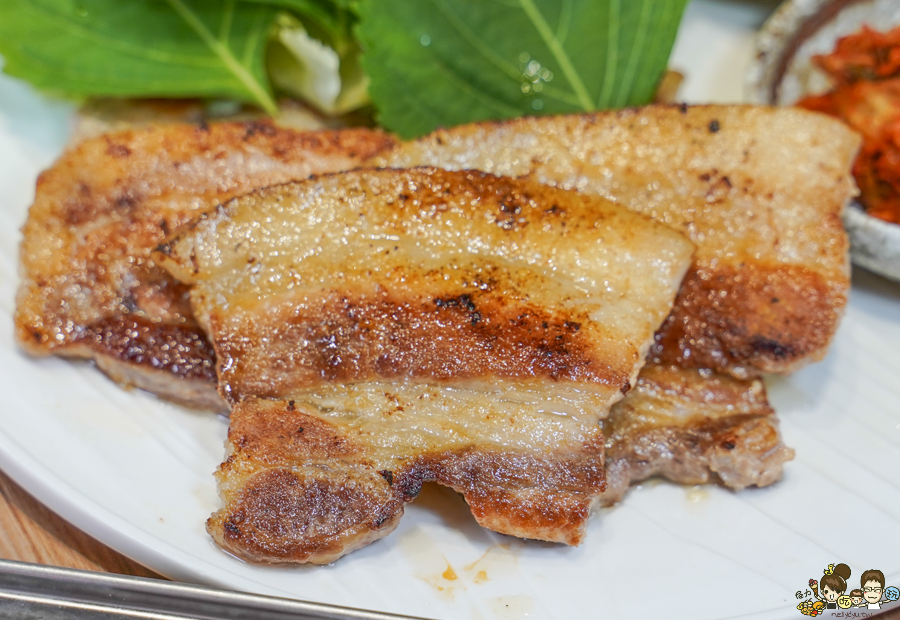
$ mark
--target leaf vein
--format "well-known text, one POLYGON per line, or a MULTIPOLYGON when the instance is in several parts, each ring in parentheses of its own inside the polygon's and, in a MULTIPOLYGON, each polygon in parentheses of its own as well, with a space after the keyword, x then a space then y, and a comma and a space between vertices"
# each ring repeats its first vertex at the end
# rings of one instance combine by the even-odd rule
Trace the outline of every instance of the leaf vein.
POLYGON ((215 67, 218 63, 205 59, 199 59, 191 55, 185 55, 172 53, 139 46, 117 39, 106 36, 78 24, 67 18, 34 3, 30 3, 30 9, 34 12, 41 14, 43 19, 56 25, 73 36, 98 45, 107 47, 112 50, 123 52, 137 58, 141 58, 153 61, 197 67, 215 67))
MULTIPOLYGON (((522 78, 521 72, 513 65, 504 59, 490 47, 484 44, 480 37, 476 36, 459 18, 448 10, 439 0, 435 0, 433 4, 449 23, 470 46, 487 61, 516 82, 517 84, 521 82, 522 78)), ((543 84, 542 95, 575 106, 580 105, 580 101, 575 93, 571 93, 548 84, 543 84)))
POLYGON ((244 52, 242 56, 242 63, 246 66, 251 66, 258 47, 263 34, 267 29, 267 25, 260 15, 258 16, 255 23, 250 29, 245 42, 244 48, 244 52))
POLYGON ((598 101, 597 107, 603 109, 609 108, 614 91, 617 74, 619 36, 619 24, 621 12, 620 0, 608 0, 609 12, 607 27, 607 42, 606 59, 603 83, 598 101))
POLYGON ((641 11, 638 28, 636 32, 628 64, 622 77, 621 86, 619 90, 619 95, 615 103, 616 107, 624 106, 631 96, 633 86, 638 69, 638 65, 641 58, 640 52, 643 48, 649 31, 650 9, 651 2, 645 0, 641 5, 641 11))
POLYGON ((574 67, 566 51, 555 37, 548 24, 532 0, 519 0, 520 6, 536 29, 558 63, 562 71, 575 93, 582 108, 586 111, 592 111, 596 109, 580 76, 574 67))
POLYGON ((571 27, 572 11, 572 0, 562 0, 560 16, 557 27, 556 37, 560 42, 561 44, 565 42, 568 36, 570 25, 571 27))
POLYGON ((237 60, 230 49, 215 38, 199 17, 181 0, 166 0, 175 11, 191 28, 195 33, 221 60, 229 70, 243 84, 258 103, 270 114, 277 114, 277 105, 261 83, 237 60))
POLYGON ((505 60, 497 53, 487 45, 485 45, 481 38, 474 35, 468 27, 439 0, 433 0, 434 5, 442 15, 464 40, 492 65, 507 75, 517 80, 519 79, 519 72, 515 66, 505 60))
POLYGON ((226 0, 220 25, 220 30, 218 38, 220 42, 225 43, 227 42, 232 26, 235 4, 236 0, 226 0))
POLYGON ((510 105, 492 96, 486 94, 469 83, 464 77, 459 75, 452 67, 438 58, 435 58, 438 67, 451 79, 457 84, 460 89, 468 94, 474 99, 491 108, 501 114, 509 116, 515 116, 519 114, 518 108, 510 105))

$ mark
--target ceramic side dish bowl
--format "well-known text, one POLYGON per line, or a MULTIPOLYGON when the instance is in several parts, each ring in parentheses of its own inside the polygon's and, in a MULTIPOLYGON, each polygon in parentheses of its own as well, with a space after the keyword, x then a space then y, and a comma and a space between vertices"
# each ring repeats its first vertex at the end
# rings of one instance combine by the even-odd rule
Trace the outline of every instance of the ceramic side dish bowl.
MULTIPOLYGON (((775 105, 792 105, 804 96, 823 93, 831 87, 830 78, 811 62, 814 55, 831 53, 838 38, 858 32, 864 25, 879 31, 886 31, 900 25, 900 2, 896 0, 788 0, 781 5, 759 32, 756 41, 756 54, 746 74, 747 97, 752 103, 775 105)), ((900 281, 900 226, 868 215, 859 203, 854 202, 845 210, 844 221, 851 243, 851 255, 854 263, 891 279, 900 281)))

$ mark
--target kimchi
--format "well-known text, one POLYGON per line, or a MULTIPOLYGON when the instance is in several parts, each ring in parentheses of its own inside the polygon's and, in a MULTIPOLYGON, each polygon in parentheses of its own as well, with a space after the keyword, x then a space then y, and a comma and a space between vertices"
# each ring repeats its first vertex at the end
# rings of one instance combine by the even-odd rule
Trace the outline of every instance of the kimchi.
POLYGON ((814 56, 813 62, 830 76, 834 83, 833 89, 824 94, 807 97, 798 102, 799 106, 838 117, 863 135, 863 145, 854 167, 854 175, 861 192, 860 200, 868 214, 900 225, 900 26, 888 32, 879 32, 865 26, 858 33, 839 39, 832 54, 814 56))

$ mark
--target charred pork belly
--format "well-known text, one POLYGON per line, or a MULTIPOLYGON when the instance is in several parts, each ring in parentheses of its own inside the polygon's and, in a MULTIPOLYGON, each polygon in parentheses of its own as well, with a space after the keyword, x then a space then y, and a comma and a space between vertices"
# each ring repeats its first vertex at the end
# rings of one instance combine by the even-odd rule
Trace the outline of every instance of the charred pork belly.
POLYGON ((377 157, 373 164, 396 167, 428 165, 449 169, 475 169, 513 177, 527 176, 540 182, 604 197, 683 232, 697 245, 696 259, 683 284, 673 312, 657 334, 652 357, 659 363, 713 369, 746 378, 763 372, 786 373, 824 356, 845 307, 849 285, 848 243, 839 215, 855 189, 850 167, 859 146, 859 137, 844 125, 825 116, 788 108, 777 109, 743 106, 651 106, 646 108, 573 116, 530 118, 463 126, 437 132, 377 157))
POLYGON ((150 257, 151 251, 182 226, 231 197, 256 188, 322 173, 352 168, 394 143, 383 133, 363 129, 306 132, 280 128, 268 122, 200 124, 171 124, 124 131, 86 140, 65 153, 55 165, 39 177, 35 200, 23 230, 21 253, 22 281, 17 299, 16 334, 21 345, 32 355, 52 354, 92 359, 117 382, 146 389, 169 399, 200 408, 225 409, 225 404, 216 393, 213 349, 191 314, 186 288, 157 267, 150 257))
POLYGON ((604 489, 604 440, 599 422, 636 380, 657 328, 668 313, 694 248, 681 234, 601 198, 478 172, 413 169, 355 171, 261 190, 227 203, 165 247, 159 260, 179 281, 190 286, 193 311, 215 347, 221 394, 233 404, 229 456, 218 475, 225 506, 207 524, 214 538, 233 553, 258 561, 328 562, 391 531, 424 480, 435 480, 462 492, 481 525, 517 536, 578 544, 592 504, 604 489))

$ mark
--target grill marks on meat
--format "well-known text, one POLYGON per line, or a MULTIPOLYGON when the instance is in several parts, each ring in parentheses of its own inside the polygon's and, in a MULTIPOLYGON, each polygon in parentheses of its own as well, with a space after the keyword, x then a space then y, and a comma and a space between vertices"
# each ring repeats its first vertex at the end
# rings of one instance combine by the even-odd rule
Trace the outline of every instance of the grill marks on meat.
POLYGON ((369 130, 305 132, 279 128, 268 122, 195 125, 177 124, 124 131, 87 140, 73 148, 39 178, 36 197, 23 231, 21 254, 22 281, 17 300, 16 335, 23 348, 35 355, 55 354, 95 359, 100 367, 118 381, 141 387, 190 406, 224 408, 210 379, 214 362, 206 337, 191 315, 185 288, 155 266, 149 254, 172 233, 221 202, 252 189, 316 174, 351 168, 393 144, 391 137, 369 130), (140 335, 126 345, 132 333, 140 335))
POLYGON ((775 413, 769 405, 761 379, 741 380, 710 372, 649 364, 643 368, 637 384, 622 401, 613 406, 608 417, 602 422, 606 441, 607 488, 600 500, 604 506, 620 501, 630 485, 657 474, 682 484, 699 484, 718 480, 734 490, 752 486, 767 486, 781 478, 783 463, 793 458, 794 452, 782 443, 775 413))
POLYGON ((840 219, 841 210, 856 190, 849 169, 859 145, 859 137, 835 120, 798 110, 730 106, 654 107, 577 116, 533 118, 470 125, 437 132, 377 157, 373 164, 398 167, 429 165, 451 169, 476 169, 509 176, 528 176, 541 182, 603 196, 685 233, 699 248, 672 316, 659 332, 653 354, 658 362, 708 367, 743 378, 763 372, 787 373, 824 355, 845 306, 849 282, 847 241, 840 219))
POLYGON ((208 522, 214 538, 238 555, 259 561, 327 562, 390 531, 424 480, 435 480, 463 493, 480 524, 507 534, 575 544, 580 541, 591 505, 603 488, 603 437, 598 422, 635 380, 659 324, 668 312, 694 248, 680 234, 600 198, 482 173, 416 169, 347 172, 262 190, 230 202, 167 246, 157 260, 191 288, 192 307, 216 348, 221 393, 234 404, 230 456, 218 476, 226 507, 208 522))
POLYGON ((226 397, 232 398, 232 394, 265 396, 289 394, 293 388, 328 381, 365 381, 375 376, 387 378, 413 377, 438 381, 480 380, 486 376, 509 377, 532 376, 562 381, 584 381, 607 386, 616 391, 631 380, 630 372, 639 354, 635 349, 608 352, 606 342, 617 335, 591 325, 586 312, 548 310, 532 303, 518 303, 503 296, 510 290, 499 285, 495 294, 459 295, 459 282, 445 280, 446 270, 433 273, 408 275, 405 285, 431 291, 431 299, 411 291, 391 294, 380 283, 381 290, 356 290, 352 287, 306 294, 272 308, 268 307, 241 316, 238 322, 215 314, 209 326, 224 365, 219 369, 226 397), (446 306, 446 299, 466 298, 466 306, 446 306))

